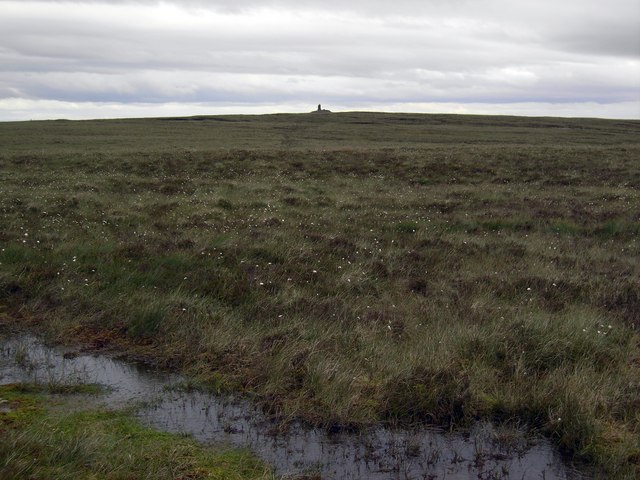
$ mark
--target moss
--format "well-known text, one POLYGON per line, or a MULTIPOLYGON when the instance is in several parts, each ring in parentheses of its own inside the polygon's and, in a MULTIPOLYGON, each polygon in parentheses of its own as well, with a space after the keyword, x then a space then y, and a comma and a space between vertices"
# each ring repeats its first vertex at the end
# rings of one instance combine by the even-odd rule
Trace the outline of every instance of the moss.
POLYGON ((21 384, 0 385, 0 431, 6 432, 8 430, 19 430, 43 413, 43 409, 41 405, 40 397, 32 394, 25 394, 21 384))
POLYGON ((247 451, 216 451, 200 445, 188 438, 160 432, 142 426, 127 414, 122 412, 86 410, 76 411, 72 408, 65 408, 65 401, 57 397, 54 409, 51 398, 26 392, 34 389, 21 385, 0 387, 0 398, 4 399, 9 411, 0 411, 0 454, 5 460, 0 466, 0 478, 24 479, 35 478, 54 478, 65 479, 82 478, 107 479, 157 478, 212 479, 268 479, 273 478, 268 468, 247 451))

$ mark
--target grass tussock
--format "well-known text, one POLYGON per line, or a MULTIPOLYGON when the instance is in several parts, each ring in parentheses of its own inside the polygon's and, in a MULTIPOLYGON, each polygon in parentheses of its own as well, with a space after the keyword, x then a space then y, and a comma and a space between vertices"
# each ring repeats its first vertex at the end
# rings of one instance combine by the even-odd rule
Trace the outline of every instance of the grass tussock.
POLYGON ((640 326, 640 193, 638 123, 586 120, 348 114, 323 117, 234 117, 231 123, 215 119, 9 124, 0 126, 0 162, 3 187, 0 196, 0 322, 29 321, 61 338, 87 333, 96 348, 126 342, 168 366, 177 366, 218 388, 252 391, 277 414, 333 425, 366 423, 381 420, 462 425, 483 418, 527 424, 551 437, 575 459, 591 462, 612 476, 631 476, 639 470, 640 326))

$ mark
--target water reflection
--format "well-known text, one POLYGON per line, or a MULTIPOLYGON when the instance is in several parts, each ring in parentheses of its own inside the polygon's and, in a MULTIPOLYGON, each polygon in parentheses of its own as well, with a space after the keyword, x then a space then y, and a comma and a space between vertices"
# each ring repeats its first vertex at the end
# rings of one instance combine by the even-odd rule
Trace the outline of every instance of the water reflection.
POLYGON ((106 393, 91 400, 111 408, 119 408, 137 401, 137 414, 144 423, 164 431, 190 434, 200 442, 225 444, 249 449, 274 467, 278 475, 318 474, 326 479, 441 479, 573 479, 582 477, 563 463, 561 457, 546 439, 528 439, 524 433, 515 431, 497 431, 490 424, 480 423, 467 433, 450 433, 431 428, 407 429, 372 428, 356 433, 331 433, 295 422, 284 432, 276 431, 273 424, 250 401, 198 392, 181 392, 166 388, 182 380, 179 376, 155 371, 105 356, 84 354, 75 355, 58 348, 49 348, 32 336, 25 336, 0 341, 0 383, 27 382, 56 383, 98 383, 108 387, 106 393))

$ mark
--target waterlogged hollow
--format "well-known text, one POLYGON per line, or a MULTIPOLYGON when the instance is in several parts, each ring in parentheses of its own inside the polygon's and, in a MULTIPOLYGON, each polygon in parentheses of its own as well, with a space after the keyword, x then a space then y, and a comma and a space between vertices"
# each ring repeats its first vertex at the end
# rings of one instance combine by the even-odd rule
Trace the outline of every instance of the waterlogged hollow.
POLYGON ((109 408, 121 408, 127 405, 135 404, 138 417, 146 424, 165 431, 190 434, 199 441, 247 448, 274 467, 276 474, 286 476, 318 474, 324 479, 503 479, 572 479, 583 477, 564 463, 560 455, 546 439, 530 439, 524 432, 497 430, 488 424, 479 424, 469 432, 451 433, 431 428, 408 429, 372 428, 356 433, 343 432, 335 433, 295 423, 282 433, 250 401, 200 392, 181 392, 170 387, 183 380, 179 376, 156 371, 103 355, 79 354, 46 346, 34 336, 23 336, 0 340, 0 384, 19 382, 36 382, 50 384, 98 383, 106 387, 105 393, 92 400, 109 408))

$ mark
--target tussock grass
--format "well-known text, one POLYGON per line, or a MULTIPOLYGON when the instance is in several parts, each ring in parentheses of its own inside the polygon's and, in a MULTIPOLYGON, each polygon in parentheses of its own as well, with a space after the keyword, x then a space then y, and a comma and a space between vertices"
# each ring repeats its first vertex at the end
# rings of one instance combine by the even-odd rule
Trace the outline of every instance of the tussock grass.
POLYGON ((640 222, 639 122, 368 114, 326 116, 206 117, 192 119, 14 124, 0 124, 2 192, 0 198, 0 300, 7 322, 31 321, 59 338, 89 334, 97 347, 124 341, 167 366, 177 366, 218 388, 251 391, 283 417, 300 416, 325 425, 352 425, 382 420, 464 425, 481 418, 525 424, 550 436, 575 459, 597 465, 608 475, 623 478, 637 473, 640 450, 639 410, 640 222))

